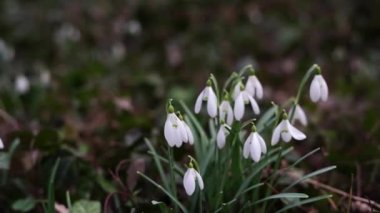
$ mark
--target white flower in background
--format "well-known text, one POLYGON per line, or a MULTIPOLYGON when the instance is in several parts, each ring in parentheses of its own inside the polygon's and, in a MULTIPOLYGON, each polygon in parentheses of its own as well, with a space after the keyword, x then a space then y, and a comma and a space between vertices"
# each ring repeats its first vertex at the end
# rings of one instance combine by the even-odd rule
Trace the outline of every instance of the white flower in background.
POLYGON ((209 115, 209 116, 214 118, 217 114, 218 109, 217 102, 217 98, 211 86, 211 80, 208 80, 207 82, 207 86, 202 91, 199 95, 196 101, 195 108, 195 113, 199 113, 201 109, 203 100, 204 101, 207 101, 207 111, 209 115))
POLYGON ((30 84, 28 78, 24 75, 18 75, 15 80, 15 89, 18 93, 23 94, 29 91, 30 87, 30 84))
POLYGON ((217 140, 216 138, 218 148, 221 149, 225 146, 226 138, 229 134, 229 132, 226 128, 226 124, 225 126, 224 122, 221 122, 221 124, 217 134, 217 140))
POLYGON ((5 61, 10 61, 14 58, 15 52, 12 46, 8 45, 4 40, 0 38, 0 61, 4 60, 5 61))
POLYGON ((318 74, 316 74, 313 79, 310 86, 310 97, 313 102, 317 102, 321 100, 323 101, 327 101, 328 95, 328 87, 326 82, 320 73, 318 74))
POLYGON ((225 93, 224 99, 221 103, 219 107, 219 113, 220 121, 224 120, 225 121, 226 121, 228 125, 232 125, 233 121, 233 116, 234 118, 233 111, 233 110, 229 101, 229 97, 228 93, 225 93))
POLYGON ((260 112, 259 106, 258 105, 254 98, 244 89, 244 86, 241 86, 241 90, 239 94, 235 100, 234 108, 234 112, 235 118, 236 120, 240 121, 244 115, 245 111, 245 104, 246 104, 250 103, 253 111, 254 111, 255 114, 259 114, 260 112))
POLYGON ((201 176, 196 170, 192 168, 188 168, 188 169, 185 174, 183 180, 183 185, 187 194, 189 196, 193 194, 195 190, 196 186, 196 181, 201 191, 202 190, 204 189, 204 185, 203 180, 201 176))
MULTIPOLYGON (((302 125, 306 126, 308 122, 307 119, 306 115, 304 111, 301 107, 301 106, 297 104, 294 110, 293 118, 292 119, 292 123, 293 123, 297 120, 299 120, 302 125)), ((291 114, 292 109, 290 109, 289 114, 291 114)))
POLYGON ((193 142, 193 140, 192 135, 190 130, 190 135, 186 128, 187 125, 185 126, 184 127, 184 122, 179 118, 177 116, 174 112, 174 107, 172 106, 170 101, 169 100, 168 113, 167 118, 165 122, 164 131, 164 136, 170 147, 175 147, 173 146, 180 147, 184 141, 191 143, 193 142))
POLYGON ((284 116, 282 120, 277 126, 274 130, 273 133, 272 137, 271 142, 272 145, 276 145, 280 140, 280 136, 284 142, 288 142, 293 138, 296 140, 304 140, 306 137, 306 135, 296 128, 291 124, 290 123, 285 112, 284 111, 284 116))
POLYGON ((256 130, 255 126, 253 126, 253 130, 246 140, 244 144, 243 151, 243 155, 246 159, 249 157, 256 162, 258 162, 259 161, 261 157, 261 153, 265 154, 267 151, 266 144, 264 140, 258 133, 256 130))
POLYGON ((254 73, 254 70, 253 72, 249 77, 246 83, 246 89, 249 94, 253 97, 258 99, 262 99, 263 95, 263 89, 262 85, 254 73))
POLYGON ((0 137, 0 149, 3 149, 4 147, 4 145, 2 139, 0 137))

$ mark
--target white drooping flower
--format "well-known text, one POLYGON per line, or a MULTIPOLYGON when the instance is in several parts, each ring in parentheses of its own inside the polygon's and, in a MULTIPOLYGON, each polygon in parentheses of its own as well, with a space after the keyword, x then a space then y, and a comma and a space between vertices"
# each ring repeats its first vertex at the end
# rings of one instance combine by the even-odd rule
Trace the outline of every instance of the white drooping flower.
POLYGON ((0 137, 0 149, 3 149, 4 147, 4 145, 2 139, 0 137))
POLYGON ((263 95, 263 89, 262 85, 256 76, 256 75, 252 74, 254 75, 250 75, 246 83, 246 89, 249 94, 253 97, 258 99, 262 99, 263 95))
POLYGON ((296 140, 304 140, 306 137, 306 135, 292 125, 287 118, 287 115, 285 115, 283 119, 277 126, 274 130, 272 136, 271 143, 272 145, 276 145, 280 140, 280 136, 284 142, 288 142, 293 138, 296 140))
MULTIPOLYGON (((302 109, 300 105, 297 104, 295 107, 293 116, 292 121, 293 124, 296 120, 299 120, 302 125, 306 126, 308 122, 306 115, 306 114, 303 109, 302 109)), ((292 109, 290 109, 289 114, 291 114, 292 109)))
POLYGON ((266 144, 263 138, 257 133, 255 129, 251 133, 246 140, 244 144, 243 151, 243 155, 246 159, 249 157, 256 162, 257 162, 260 160, 262 152, 264 155, 267 151, 266 144))
POLYGON ((221 124, 219 129, 217 133, 217 137, 216 139, 218 148, 221 149, 225 146, 226 139, 229 134, 229 131, 226 129, 226 125, 225 124, 221 124))
POLYGON ((233 116, 234 118, 233 111, 233 110, 229 101, 227 100, 229 99, 226 99, 222 101, 219 107, 219 113, 220 121, 222 120, 227 121, 225 122, 229 125, 232 125, 233 121, 233 116))
POLYGON ((170 147, 175 147, 173 146, 179 147, 181 146, 186 134, 186 131, 181 120, 180 120, 174 112, 169 112, 165 123, 164 130, 164 136, 170 147))
POLYGON ((327 101, 328 95, 328 87, 326 82, 322 76, 321 74, 316 74, 313 79, 310 86, 310 97, 313 102, 317 102, 321 100, 323 101, 327 101))
POLYGON ((28 78, 24 75, 18 75, 15 80, 15 89, 18 93, 23 94, 29 91, 30 85, 28 78))
POLYGON ((243 88, 241 88, 241 90, 238 96, 236 97, 234 107, 234 111, 235 119, 239 121, 241 120, 244 115, 245 111, 245 105, 249 103, 251 104, 252 109, 256 115, 260 113, 260 110, 258 105, 255 99, 243 88))
POLYGON ((205 189, 204 188, 204 185, 203 180, 200 174, 193 168, 188 168, 188 169, 185 174, 183 180, 183 185, 188 196, 192 195, 194 193, 196 186, 196 184, 197 182, 200 189, 201 190, 205 189))
POLYGON ((214 118, 217 114, 218 109, 217 102, 217 98, 211 86, 211 82, 212 81, 208 80, 206 88, 204 88, 197 98, 195 105, 195 110, 194 108, 195 113, 199 113, 201 109, 203 100, 204 101, 207 101, 207 111, 209 115, 209 116, 214 118))

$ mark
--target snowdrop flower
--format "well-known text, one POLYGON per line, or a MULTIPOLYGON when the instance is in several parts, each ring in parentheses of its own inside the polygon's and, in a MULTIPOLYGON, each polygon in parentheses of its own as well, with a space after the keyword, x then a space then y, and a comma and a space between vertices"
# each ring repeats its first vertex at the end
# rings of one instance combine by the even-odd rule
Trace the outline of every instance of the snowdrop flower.
POLYGON ((218 148, 221 149, 225 146, 226 138, 229 134, 229 132, 226 127, 226 125, 225 125, 223 120, 222 119, 220 127, 217 133, 217 140, 216 138, 218 148))
POLYGON ((0 149, 3 149, 4 147, 4 145, 2 139, 0 137, 0 149))
POLYGON ((317 69, 317 73, 312 80, 310 87, 310 97, 313 102, 317 102, 321 100, 323 101, 327 101, 328 95, 328 87, 326 82, 322 76, 319 67, 317 69))
POLYGON ((207 101, 207 111, 210 117, 215 117, 217 114, 217 98, 212 88, 211 84, 211 80, 207 80, 207 85, 199 95, 196 101, 195 108, 195 113, 199 113, 201 109, 203 100, 204 101, 207 101))
POLYGON ((254 126, 253 124, 251 134, 249 135, 244 144, 243 151, 243 155, 246 159, 250 156, 253 161, 257 162, 259 161, 261 157, 261 153, 265 154, 267 151, 266 144, 264 140, 258 133, 256 130, 255 124, 254 126))
POLYGON ((277 126, 274 130, 272 137, 271 142, 272 145, 276 145, 280 140, 280 136, 284 142, 288 142, 293 138, 297 140, 304 140, 306 137, 306 135, 296 128, 291 124, 290 123, 287 117, 287 116, 286 112, 284 112, 282 121, 277 125, 277 126))
POLYGON ((188 169, 185 174, 183 180, 183 185, 187 194, 187 195, 191 196, 194 192, 195 191, 196 183, 197 182, 200 189, 201 190, 205 189, 204 188, 204 185, 203 180, 200 174, 193 168, 188 168, 188 169))
POLYGON ((245 104, 246 104, 250 103, 253 111, 254 111, 255 114, 259 114, 260 112, 259 106, 258 105, 254 98, 245 90, 243 85, 241 85, 240 92, 236 99, 235 98, 234 111, 235 119, 239 121, 241 120, 244 114, 245 110, 245 104))
MULTIPOLYGON (((293 124, 296 120, 299 120, 302 125, 306 126, 308 122, 307 119, 306 115, 304 111, 301 107, 301 106, 297 104, 295 107, 293 116, 292 121, 293 124)), ((291 113, 292 109, 289 111, 289 115, 291 113)))
POLYGON ((226 120, 228 125, 232 125, 233 121, 233 110, 229 101, 229 96, 227 92, 225 92, 224 100, 221 103, 219 107, 219 113, 220 121, 225 120, 226 120))
POLYGON ((256 76, 254 71, 252 67, 251 70, 251 74, 248 78, 247 82, 246 83, 246 89, 249 94, 253 97, 255 97, 259 99, 262 99, 263 95, 263 88, 260 82, 256 76))
POLYGON ((29 81, 25 75, 19 75, 16 77, 15 84, 15 89, 18 93, 23 94, 27 92, 28 90, 29 92, 30 85, 29 81))
MULTIPOLYGON (((174 107, 169 103, 167 119, 166 118, 164 129, 164 136, 170 147, 180 147, 185 140, 186 140, 186 136, 188 136, 185 128, 183 125, 183 121, 180 120, 174 112, 174 107)), ((188 139, 189 143, 192 143, 189 141, 188 139)))

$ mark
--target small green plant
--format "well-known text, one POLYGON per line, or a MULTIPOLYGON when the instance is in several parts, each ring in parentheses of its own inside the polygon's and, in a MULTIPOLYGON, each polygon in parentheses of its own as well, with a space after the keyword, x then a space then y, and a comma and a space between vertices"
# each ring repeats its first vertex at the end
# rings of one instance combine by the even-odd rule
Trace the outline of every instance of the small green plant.
POLYGON ((175 107, 172 100, 168 100, 167 111, 168 115, 164 128, 164 136, 169 146, 166 155, 160 155, 150 141, 146 141, 160 175, 161 184, 143 174, 138 174, 158 188, 170 198, 171 204, 164 205, 163 202, 154 201, 153 204, 159 205, 162 212, 166 212, 173 207, 175 211, 190 212, 229 212, 238 210, 240 212, 266 212, 270 211, 283 212, 291 208, 329 198, 332 195, 323 195, 311 198, 308 194, 296 192, 294 186, 308 179, 336 168, 335 166, 326 167, 308 174, 299 176, 284 187, 279 187, 280 176, 286 176, 286 172, 292 169, 309 156, 319 150, 314 150, 298 159, 292 164, 285 168, 280 168, 280 161, 290 153, 293 149, 290 143, 291 139, 300 140, 305 140, 308 136, 292 124, 298 119, 302 125, 307 125, 307 118, 299 102, 307 82, 313 77, 310 88, 310 97, 313 102, 326 101, 328 96, 328 88, 318 65, 313 65, 307 72, 302 80, 296 97, 281 105, 274 103, 258 117, 261 111, 257 101, 264 96, 263 88, 252 66, 245 66, 239 73, 233 73, 221 89, 213 74, 207 81, 206 86, 197 98, 194 111, 201 114, 203 101, 205 102, 209 119, 208 125, 203 124, 183 102, 179 101, 179 106, 175 107), (187 170, 174 160, 173 153, 177 148, 181 148, 184 142, 194 146, 194 156, 188 156, 187 170), (243 121, 248 115, 245 104, 250 104, 253 114, 253 118, 243 121), (184 113, 176 112, 176 108, 181 108, 184 113), (248 79, 244 85, 243 80, 248 73, 248 79), (284 143, 279 143, 281 139, 284 143))

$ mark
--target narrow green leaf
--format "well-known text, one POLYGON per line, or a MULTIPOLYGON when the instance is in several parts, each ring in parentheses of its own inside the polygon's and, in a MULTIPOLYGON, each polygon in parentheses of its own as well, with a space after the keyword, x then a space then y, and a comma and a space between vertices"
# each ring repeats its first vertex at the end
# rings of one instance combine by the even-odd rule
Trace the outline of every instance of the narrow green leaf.
POLYGON ((286 211, 295 207, 301 206, 302 205, 319 201, 325 199, 331 198, 333 196, 331 195, 324 195, 316 197, 315 197, 300 201, 293 203, 292 203, 288 205, 276 212, 276 213, 280 213, 286 211))
POLYGON ((140 172, 137 172, 138 174, 139 175, 151 183, 167 195, 179 208, 181 208, 182 211, 186 213, 188 212, 186 208, 176 199, 173 195, 159 184, 157 183, 153 180, 147 176, 140 172))
POLYGON ((284 192, 288 190, 299 183, 305 180, 313 177, 327 172, 332 170, 336 168, 335 164, 334 166, 331 166, 323 168, 308 174, 295 181, 283 190, 284 192))
POLYGON ((165 189, 170 189, 170 187, 163 169, 162 165, 160 161, 157 153, 154 147, 151 143, 147 138, 144 138, 144 140, 149 149, 152 154, 154 161, 160 175, 161 181, 163 182, 165 189))
POLYGON ((265 198, 261 199, 257 201, 250 205, 255 205, 262 202, 273 199, 284 199, 301 198, 308 198, 310 197, 306 194, 302 193, 280 193, 278 194, 272 195, 265 198))
POLYGON ((55 202, 54 188, 56 173, 60 162, 60 158, 58 158, 55 163, 50 176, 48 186, 48 200, 47 209, 49 213, 53 213, 55 212, 54 208, 55 202))

